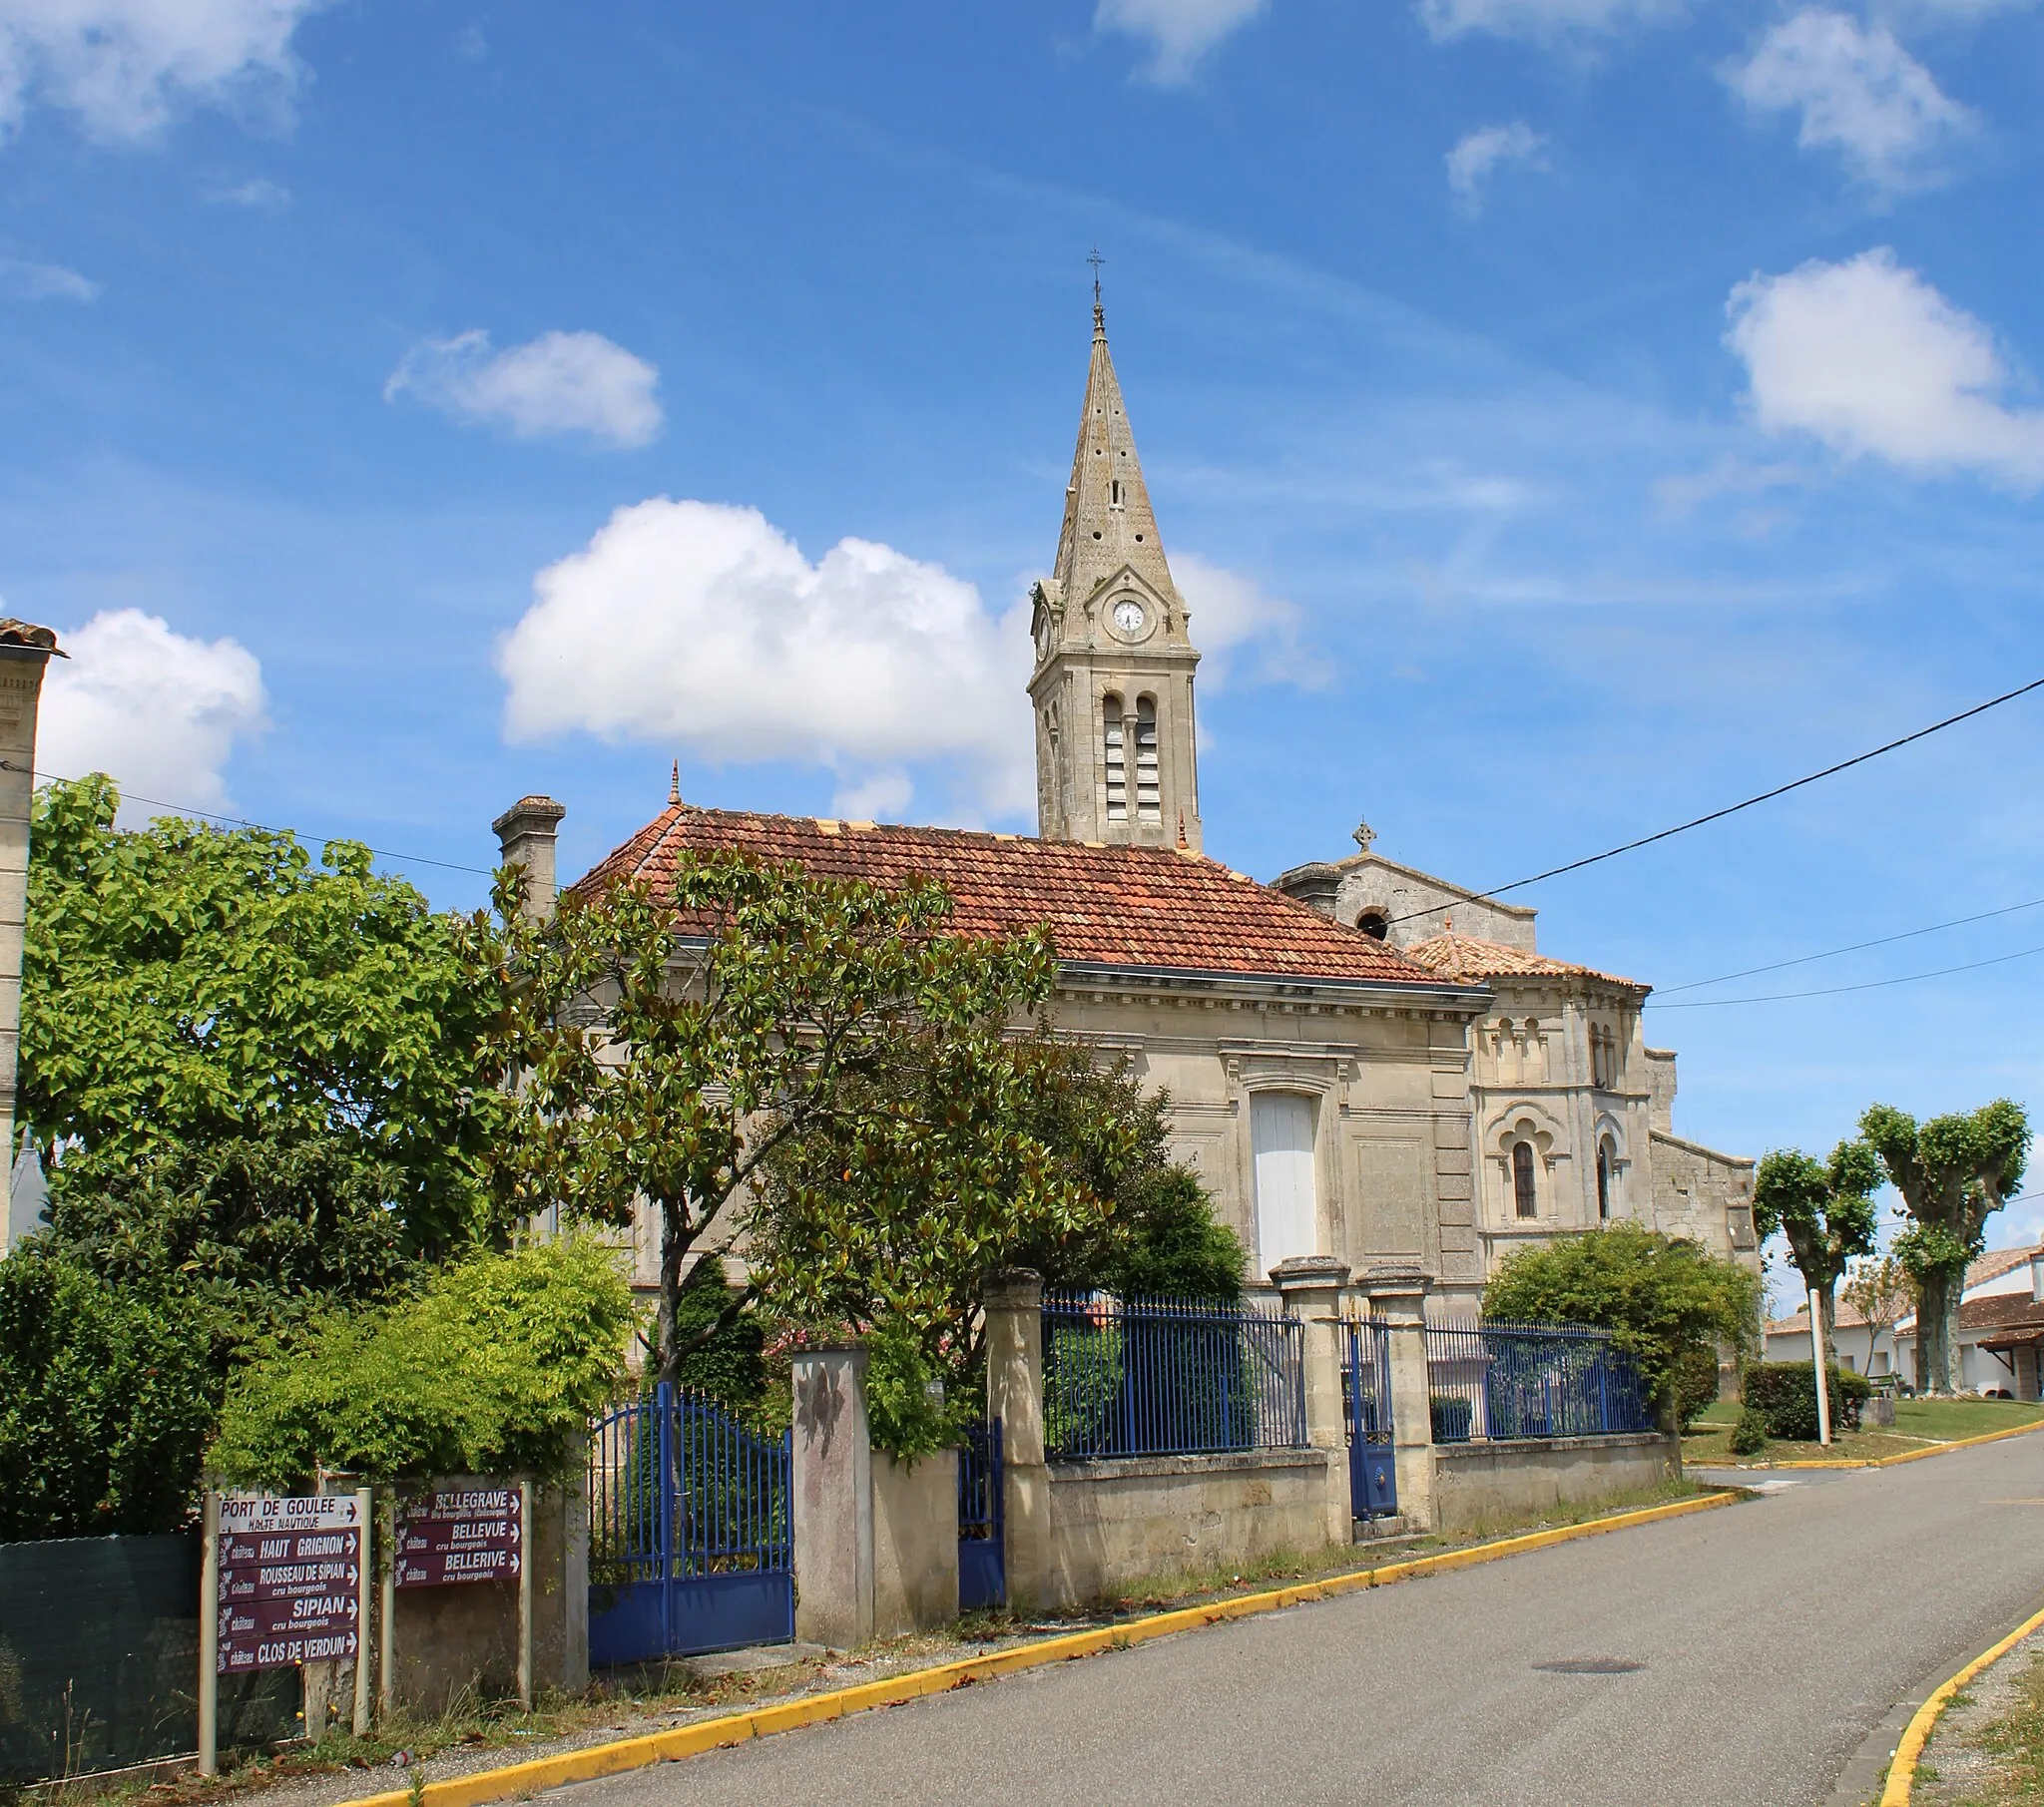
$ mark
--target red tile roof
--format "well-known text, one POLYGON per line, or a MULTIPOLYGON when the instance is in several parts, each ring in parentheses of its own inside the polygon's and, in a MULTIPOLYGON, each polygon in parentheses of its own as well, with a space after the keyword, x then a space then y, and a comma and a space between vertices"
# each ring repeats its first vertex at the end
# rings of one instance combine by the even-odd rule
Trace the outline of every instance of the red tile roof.
POLYGON ((1652 987, 1633 980, 1451 931, 1414 943, 1404 951, 1413 959, 1446 977, 1475 981, 1516 977, 1584 978, 1632 990, 1644 996, 1652 987))
POLYGON ((1443 989, 1443 977, 1384 945, 1216 862, 1170 850, 1095 846, 984 832, 855 823, 682 806, 671 806, 576 883, 584 893, 627 874, 651 877, 657 888, 683 853, 740 849, 766 861, 798 864, 816 876, 897 885, 919 876, 941 883, 955 901, 953 924, 966 934, 998 934, 1041 924, 1050 928, 1061 960, 1117 967, 1443 989))

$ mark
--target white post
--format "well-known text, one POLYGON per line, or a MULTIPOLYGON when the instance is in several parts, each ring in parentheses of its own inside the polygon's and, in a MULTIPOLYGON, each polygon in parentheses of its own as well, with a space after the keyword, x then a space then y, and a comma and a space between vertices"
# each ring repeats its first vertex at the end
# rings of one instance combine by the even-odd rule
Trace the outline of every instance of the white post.
POLYGON ((370 1598, 374 1540, 372 1536, 373 1491, 365 1488, 356 1491, 358 1525, 357 1645, 355 1656, 352 1728, 355 1737, 365 1736, 370 1728, 370 1598))
POLYGON ((386 1491, 379 1522, 381 1555, 378 1624, 378 1686, 379 1716, 386 1719, 392 1715, 396 1706, 395 1566, 397 1547, 394 1489, 386 1491))
POLYGON ((1811 1327, 1812 1359, 1816 1396, 1820 1446, 1828 1447, 1831 1441, 1831 1429, 1829 1420, 1827 1378, 1823 1356, 1823 1343, 1820 1294, 1817 1288, 1811 1288, 1808 1295, 1811 1327))
POLYGON ((529 1479, 520 1479, 518 1486, 520 1507, 518 1687, 522 1710, 530 1715, 534 1702, 534 1614, 533 1548, 536 1542, 533 1520, 533 1489, 529 1479))
POLYGON ((219 1494, 210 1488, 205 1492, 202 1576, 200 1609, 200 1667, 198 1704, 199 1774, 209 1777, 218 1774, 218 1665, 220 1570, 219 1555, 219 1494))

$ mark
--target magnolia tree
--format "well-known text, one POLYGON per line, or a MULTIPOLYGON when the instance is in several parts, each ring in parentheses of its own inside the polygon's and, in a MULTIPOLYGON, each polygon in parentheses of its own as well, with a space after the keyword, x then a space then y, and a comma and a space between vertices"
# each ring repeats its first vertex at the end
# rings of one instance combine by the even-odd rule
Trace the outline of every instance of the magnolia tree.
MULTIPOLYGON (((516 1101, 495 1168, 500 1202, 521 1215, 559 1204, 573 1214, 624 1227, 645 1204, 658 1224, 660 1303, 654 1350, 656 1371, 672 1380, 685 1356, 730 1324, 763 1286, 761 1269, 716 1318, 684 1330, 684 1278, 696 1257, 729 1249, 783 1149, 829 1149, 831 1169, 781 1167, 781 1189, 823 1210, 834 1186, 862 1208, 837 1214, 843 1227, 881 1217, 908 1225, 908 1234, 819 1238, 818 1261, 899 1264, 900 1284, 874 1280, 877 1304, 907 1306, 936 1256, 995 1265, 1018 1226, 1062 1235, 1098 1205, 1027 1133, 1028 1087, 1006 1039, 1050 998, 1055 957, 1044 933, 968 938, 949 931, 950 899, 932 883, 887 890, 725 855, 682 860, 664 893, 631 879, 589 894, 567 893, 546 923, 520 914, 520 874, 500 881, 494 938, 507 1010, 490 1046, 516 1101), (918 1076, 912 1088, 889 1082, 907 1066, 918 1076)), ((769 1261, 764 1277, 799 1305, 830 1290, 769 1261)))
POLYGON ((1812 1330, 1820 1339, 1825 1367, 1836 1366, 1834 1289, 1850 1258, 1873 1251, 1878 1219, 1873 1197, 1883 1178, 1878 1155, 1865 1141, 1840 1141, 1825 1161, 1793 1149, 1770 1151, 1761 1161, 1754 1189, 1754 1225, 1763 1238, 1779 1232, 1788 1244, 1791 1261, 1816 1301, 1820 1322, 1812 1330))
POLYGON ((1919 1391, 1945 1395, 1958 1390, 1957 1325, 1967 1264, 1983 1249, 1985 1220, 2021 1185, 2030 1139, 2026 1112, 2005 1098, 1968 1114, 1950 1114, 1919 1123, 1888 1105, 1872 1105, 1860 1118, 1860 1134, 1877 1150, 1887 1176, 1902 1196, 1911 1224, 1896 1240, 1893 1251, 1914 1284, 1918 1295, 1916 1358, 1919 1391))

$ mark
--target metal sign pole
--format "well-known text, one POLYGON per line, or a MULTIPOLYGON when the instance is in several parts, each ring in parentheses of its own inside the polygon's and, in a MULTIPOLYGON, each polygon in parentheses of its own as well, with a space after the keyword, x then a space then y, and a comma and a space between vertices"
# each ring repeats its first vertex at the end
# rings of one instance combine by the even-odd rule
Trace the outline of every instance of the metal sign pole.
POLYGON ((529 1479, 520 1479, 518 1487, 520 1517, 519 1583, 519 1636, 518 1683, 521 1708, 528 1714, 532 1713, 534 1701, 534 1625, 532 1485, 529 1479))
POLYGON ((355 1737, 365 1736, 370 1728, 370 1593, 373 1556, 376 1542, 371 1533, 373 1501, 373 1491, 365 1488, 356 1491, 357 1513, 360 1529, 360 1559, 357 1580, 357 1632, 354 1674, 352 1729, 355 1737))
POLYGON ((205 1493, 200 1621, 199 1684, 198 1699, 199 1773, 205 1777, 218 1774, 218 1658, 220 1602, 219 1554, 219 1493, 209 1488, 205 1493))

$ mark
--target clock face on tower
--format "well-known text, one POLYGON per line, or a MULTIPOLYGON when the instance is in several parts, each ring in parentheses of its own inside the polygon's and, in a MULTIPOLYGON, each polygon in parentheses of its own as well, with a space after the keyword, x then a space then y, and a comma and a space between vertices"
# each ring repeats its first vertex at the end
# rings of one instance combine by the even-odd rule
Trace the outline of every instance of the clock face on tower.
POLYGON ((1057 635, 1056 620, 1046 609, 1040 616, 1037 626, 1036 642, 1039 658, 1048 658, 1055 644, 1057 635))
POLYGON ((1147 627, 1147 613, 1142 603, 1135 598, 1125 597, 1114 604, 1111 613, 1112 624, 1118 636, 1131 641, 1141 638, 1147 627))

